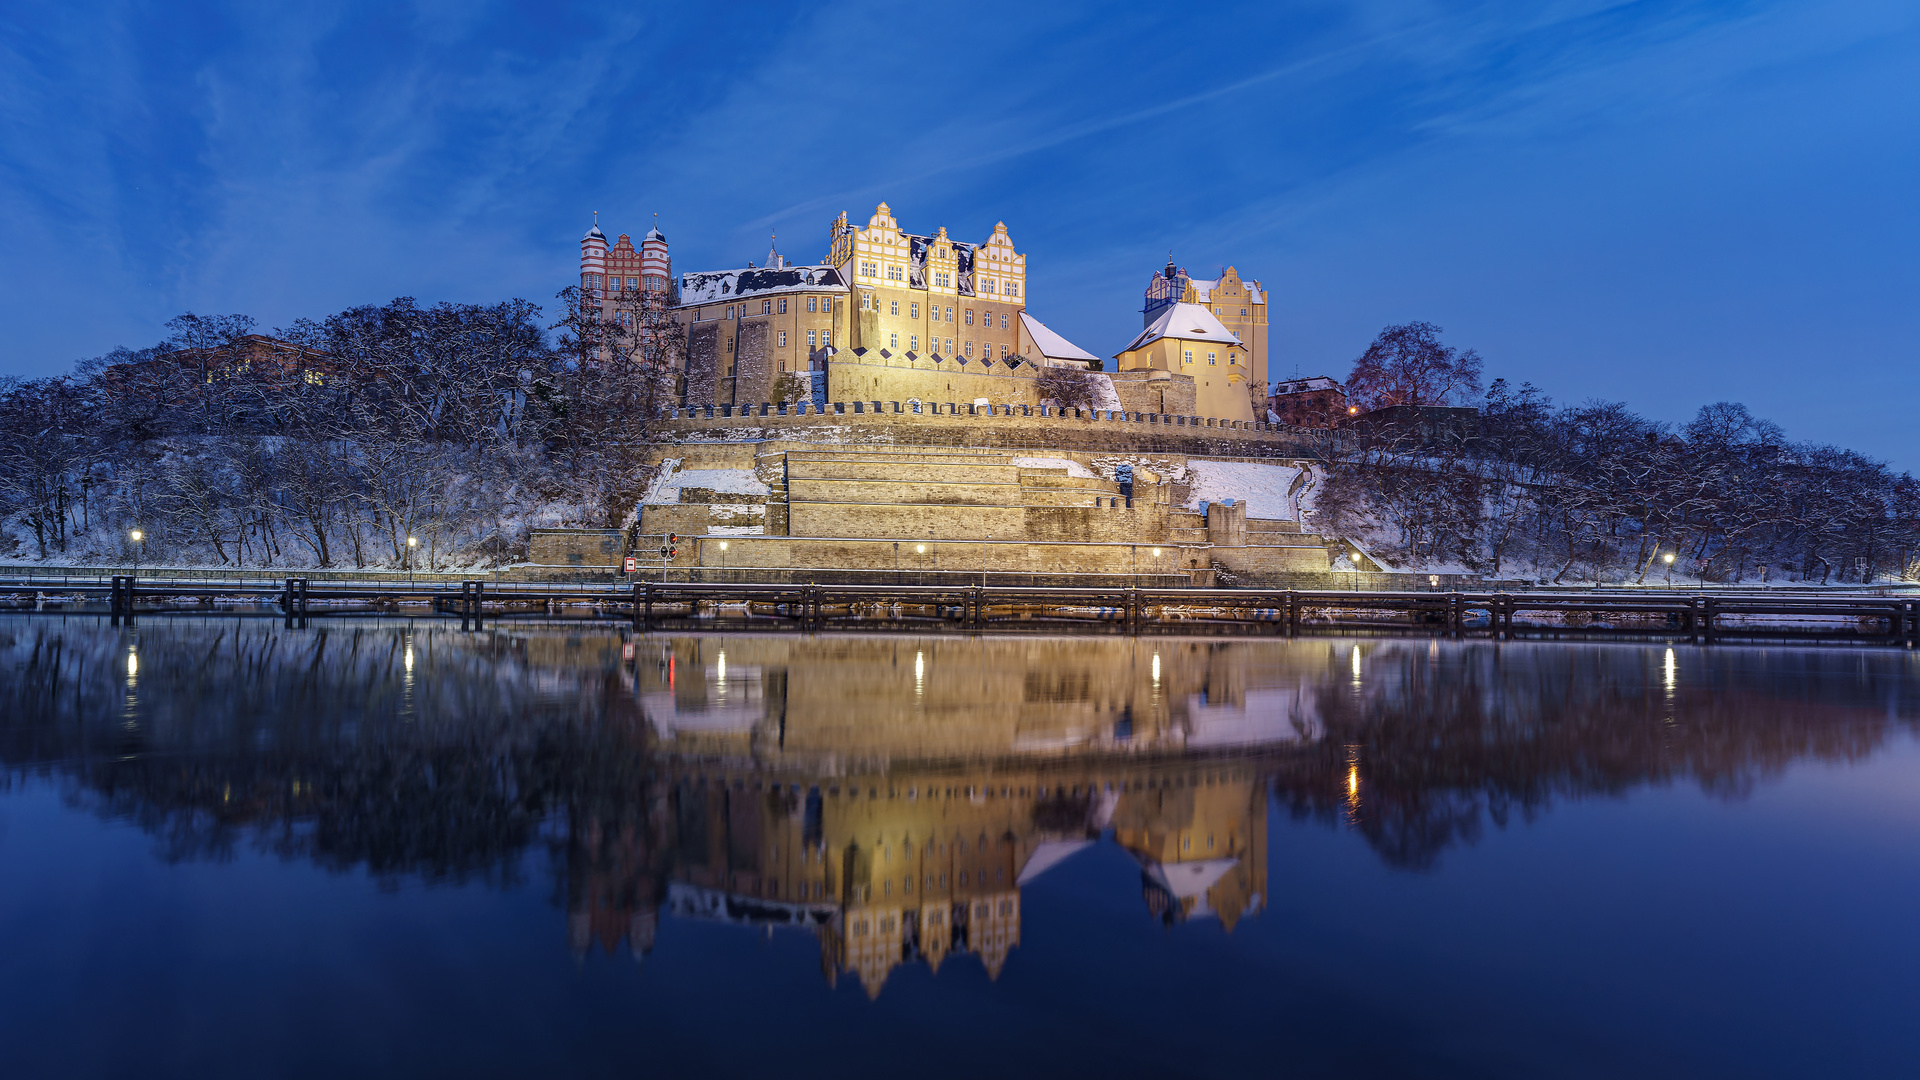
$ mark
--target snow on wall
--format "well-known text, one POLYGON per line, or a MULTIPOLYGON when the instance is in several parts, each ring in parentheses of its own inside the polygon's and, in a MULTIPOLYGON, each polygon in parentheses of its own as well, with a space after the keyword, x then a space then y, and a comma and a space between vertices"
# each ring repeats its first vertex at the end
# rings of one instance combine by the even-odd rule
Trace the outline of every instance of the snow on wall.
POLYGON ((681 459, 667 459, 660 474, 654 481, 641 501, 646 504, 678 504, 682 488, 706 489, 718 492, 751 495, 764 497, 770 493, 770 487, 749 469, 680 469, 681 459))
POLYGON ((1100 479, 1099 475, 1080 463, 1068 459, 1041 457, 1015 457, 1010 461, 1015 467, 1045 469, 1067 469, 1070 477, 1090 479, 1100 479))
POLYGON ((1102 372, 1096 372, 1091 375, 1094 400, 1093 409, 1102 410, 1121 411, 1123 407, 1109 374, 1102 372))
POLYGON ((1302 470, 1289 466, 1236 462, 1190 460, 1187 466, 1189 486, 1188 509, 1200 510, 1205 503, 1231 499, 1246 502, 1248 517, 1263 519, 1296 520, 1295 510, 1287 494, 1302 470))

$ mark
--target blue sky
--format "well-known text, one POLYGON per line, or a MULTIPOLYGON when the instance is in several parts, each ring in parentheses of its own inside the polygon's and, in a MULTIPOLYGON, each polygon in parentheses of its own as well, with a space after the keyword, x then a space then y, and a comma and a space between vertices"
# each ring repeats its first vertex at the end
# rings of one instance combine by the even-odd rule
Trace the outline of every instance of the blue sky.
POLYGON ((1681 421, 1705 401, 1742 400, 1798 437, 1842 443, 1920 470, 1920 14, 1912 0, 1711 3, 1493 2, 1016 5, 232 4, 14 3, 0 29, 0 373, 49 375, 116 345, 148 345, 178 311, 251 313, 266 327, 403 294, 430 300, 548 299, 577 273, 577 241, 597 208, 608 231, 643 232, 656 210, 680 271, 762 258, 773 228, 790 258, 820 259, 830 217, 888 201, 905 227, 981 239, 1001 220, 1029 259, 1031 309, 1078 344, 1109 355, 1137 331, 1141 288, 1169 253, 1199 276, 1230 263, 1271 290, 1275 373, 1343 374, 1381 325, 1424 318, 1485 356, 1489 374, 1536 381, 1560 400, 1623 399, 1654 417, 1681 421))

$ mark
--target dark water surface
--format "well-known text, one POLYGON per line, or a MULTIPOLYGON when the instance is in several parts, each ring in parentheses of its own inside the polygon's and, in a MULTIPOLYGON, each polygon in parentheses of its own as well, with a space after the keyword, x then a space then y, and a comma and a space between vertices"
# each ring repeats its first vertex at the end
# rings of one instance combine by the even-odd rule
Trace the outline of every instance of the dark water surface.
POLYGON ((603 628, 510 626, 469 634, 440 623, 151 619, 127 629, 94 617, 0 617, 0 1074, 7 1077, 451 1075, 1012 1076, 1920 1076, 1920 660, 1906 651, 1438 641, 638 636, 603 628))

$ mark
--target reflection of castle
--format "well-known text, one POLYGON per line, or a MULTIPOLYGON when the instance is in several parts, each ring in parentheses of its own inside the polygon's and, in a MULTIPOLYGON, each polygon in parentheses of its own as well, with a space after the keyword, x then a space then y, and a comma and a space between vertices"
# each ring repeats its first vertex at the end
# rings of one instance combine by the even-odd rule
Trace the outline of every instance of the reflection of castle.
POLYGON ((634 687, 659 742, 666 794, 649 842, 630 832, 636 852, 616 857, 594 845, 599 870, 574 895, 577 904, 630 895, 634 908, 572 912, 578 945, 585 926, 654 928, 653 906, 664 902, 672 915, 808 929, 820 935, 825 973, 855 972, 875 995, 895 965, 920 959, 936 969, 951 952, 972 953, 996 977, 1022 932, 1020 888, 1108 832, 1141 864, 1146 905, 1165 922, 1217 915, 1228 928, 1262 906, 1265 889, 1265 785, 1244 751, 1302 743, 1318 736, 1309 701, 1293 691, 1299 675, 1248 666, 1244 650, 1189 643, 714 638, 644 644, 634 668, 634 687), (664 862, 673 867, 665 890, 638 881, 664 862))

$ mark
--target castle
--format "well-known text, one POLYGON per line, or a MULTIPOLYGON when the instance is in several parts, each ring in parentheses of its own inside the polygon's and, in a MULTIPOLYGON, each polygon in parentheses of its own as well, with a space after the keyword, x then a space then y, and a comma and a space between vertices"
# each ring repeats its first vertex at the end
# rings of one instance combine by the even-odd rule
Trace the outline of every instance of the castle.
MULTIPOLYGON (((596 224, 581 242, 582 294, 603 304, 602 318, 632 328, 633 308, 667 311, 686 343, 677 360, 683 405, 731 405, 808 400, 957 401, 1025 406, 1043 405, 1046 395, 1034 383, 1043 368, 1100 369, 1103 360, 1056 333, 1031 313, 1027 256, 1016 249, 1003 221, 979 243, 954 239, 943 226, 927 234, 904 231, 889 205, 882 202, 861 228, 843 212, 830 222, 823 263, 791 263, 772 245, 762 265, 673 275, 666 240, 655 226, 637 250, 624 233, 610 246, 596 224)), ((1242 423, 1266 419, 1267 301, 1258 282, 1243 282, 1231 266, 1217 281, 1193 280, 1170 265, 1147 286, 1146 327, 1099 382, 1112 387, 1111 405, 1135 411, 1189 413, 1242 423)))
POLYGON ((1030 263, 1001 222, 980 242, 956 239, 945 227, 909 232, 884 202, 860 225, 841 212, 830 223, 822 262, 793 263, 771 244, 762 265, 674 274, 665 238, 656 226, 636 249, 627 235, 610 244, 596 226, 582 241, 581 295, 610 327, 644 341, 669 341, 679 400, 668 417, 653 419, 646 485, 629 528, 584 536, 564 529, 536 533, 526 574, 571 574, 617 564, 618 555, 665 549, 654 537, 682 536, 670 559, 638 561, 677 581, 866 581, 1114 587, 1230 584, 1328 588, 1331 572, 1382 571, 1351 541, 1319 534, 1310 504, 1321 478, 1311 437, 1269 415, 1267 290, 1229 266, 1215 279, 1196 279, 1170 262, 1147 283, 1140 332, 1108 362, 1053 331, 1035 315, 1030 263))

